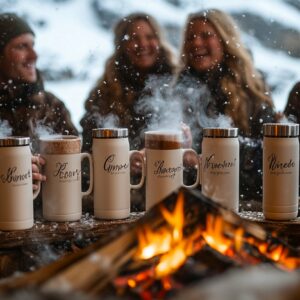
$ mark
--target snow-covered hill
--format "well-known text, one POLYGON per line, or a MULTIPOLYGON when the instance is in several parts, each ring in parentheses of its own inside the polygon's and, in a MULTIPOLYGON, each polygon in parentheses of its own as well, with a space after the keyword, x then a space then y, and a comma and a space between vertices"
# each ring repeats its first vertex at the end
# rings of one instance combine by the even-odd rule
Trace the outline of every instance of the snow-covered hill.
POLYGON ((294 83, 300 79, 300 0, 208 0, 152 0, 148 1, 130 0, 0 0, 0 12, 15 12, 28 20, 36 32, 36 48, 39 55, 38 67, 42 70, 46 79, 46 88, 63 100, 71 111, 73 120, 80 130, 79 121, 84 112, 83 103, 88 93, 103 70, 105 61, 113 50, 111 29, 115 21, 127 14, 137 11, 144 11, 154 16, 167 31, 167 36, 176 49, 180 43, 181 30, 188 13, 210 7, 220 8, 230 13, 237 21, 243 31, 243 38, 252 52, 257 67, 265 73, 267 81, 273 89, 273 97, 277 109, 282 110, 285 104, 288 93, 294 83))

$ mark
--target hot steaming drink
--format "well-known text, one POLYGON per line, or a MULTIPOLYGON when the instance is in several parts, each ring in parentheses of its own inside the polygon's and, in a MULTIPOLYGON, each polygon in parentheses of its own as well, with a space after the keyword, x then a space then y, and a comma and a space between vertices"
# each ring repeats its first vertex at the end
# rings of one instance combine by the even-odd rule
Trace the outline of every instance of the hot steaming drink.
MULTIPOLYGON (((181 186, 184 186, 188 188, 195 188, 198 184, 198 179, 194 184, 187 186, 183 184, 183 161, 185 153, 191 152, 196 156, 198 155, 191 149, 181 149, 182 141, 181 131, 149 131, 145 133, 146 163, 146 209, 148 209, 160 201, 175 190, 181 186)), ((199 167, 197 162, 197 179, 199 167)), ((199 161, 197 157, 195 161, 199 161)))

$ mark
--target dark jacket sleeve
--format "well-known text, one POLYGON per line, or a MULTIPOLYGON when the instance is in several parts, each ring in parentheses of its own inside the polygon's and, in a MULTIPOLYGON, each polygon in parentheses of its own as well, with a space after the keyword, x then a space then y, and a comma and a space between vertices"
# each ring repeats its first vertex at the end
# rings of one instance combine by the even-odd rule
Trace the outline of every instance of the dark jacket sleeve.
POLYGON ((102 127, 97 124, 97 119, 93 113, 92 111, 87 111, 82 118, 80 122, 80 124, 82 128, 82 137, 83 141, 82 148, 83 151, 91 153, 92 151, 92 130, 95 128, 102 127))
POLYGON ((250 121, 251 135, 252 138, 257 138, 259 139, 263 137, 263 124, 266 123, 272 123, 276 122, 276 113, 273 107, 266 103, 262 103, 264 104, 260 104, 260 106, 257 110, 255 114, 250 121))
POLYGON ((287 103, 285 108, 284 113, 290 120, 299 123, 300 121, 300 82, 297 82, 292 89, 289 95, 287 103))

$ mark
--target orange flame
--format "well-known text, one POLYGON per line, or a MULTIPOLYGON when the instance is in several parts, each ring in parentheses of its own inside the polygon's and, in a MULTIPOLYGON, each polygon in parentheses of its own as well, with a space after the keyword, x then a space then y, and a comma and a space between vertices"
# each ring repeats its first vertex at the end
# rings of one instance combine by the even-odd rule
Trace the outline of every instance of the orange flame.
MULTIPOLYGON (((300 267, 300 258, 296 257, 291 257, 289 249, 282 244, 272 244, 268 241, 262 241, 257 238, 248 236, 242 226, 238 227, 228 222, 220 215, 215 215, 208 213, 206 217, 206 224, 205 228, 198 227, 191 235, 185 237, 183 231, 185 223, 184 216, 184 198, 182 193, 180 193, 177 200, 174 210, 171 212, 164 207, 160 207, 162 215, 168 224, 156 230, 151 229, 148 225, 139 230, 138 235, 139 243, 135 258, 145 260, 155 257, 158 257, 158 262, 154 268, 153 274, 154 278, 165 278, 170 274, 174 273, 177 269, 183 265, 187 258, 203 248, 205 244, 222 254, 231 257, 238 257, 242 258, 246 256, 244 246, 247 244, 256 249, 262 255, 272 261, 285 268, 293 270, 300 267)), ((128 282, 128 286, 134 286, 137 282, 128 282)), ((256 263, 259 261, 252 259, 250 263, 256 263)))
POLYGON ((173 212, 168 211, 165 207, 161 207, 161 212, 164 218, 167 222, 168 226, 161 228, 156 231, 151 230, 149 227, 145 227, 138 232, 139 245, 136 254, 136 259, 148 259, 160 255, 159 261, 155 268, 154 274, 156 278, 162 278, 176 271, 195 250, 199 248, 199 244, 196 248, 194 244, 197 239, 201 236, 200 230, 195 231, 191 237, 185 239, 183 236, 184 216, 184 201, 183 194, 180 193, 173 212))

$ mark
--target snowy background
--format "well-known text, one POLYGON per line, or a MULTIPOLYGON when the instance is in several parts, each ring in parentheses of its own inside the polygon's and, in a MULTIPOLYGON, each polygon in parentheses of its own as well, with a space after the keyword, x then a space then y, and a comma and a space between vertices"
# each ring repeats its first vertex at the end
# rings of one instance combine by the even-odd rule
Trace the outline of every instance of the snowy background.
POLYGON ((39 55, 38 67, 44 74, 46 89, 52 92, 64 101, 71 113, 74 122, 80 131, 79 121, 84 112, 83 105, 88 93, 102 73, 106 59, 113 53, 113 41, 112 30, 113 26, 118 19, 130 13, 138 11, 146 12, 154 16, 165 29, 167 37, 177 54, 181 39, 181 31, 187 16, 191 12, 207 8, 220 8, 231 14, 238 23, 243 33, 243 39, 253 54, 255 64, 264 74, 268 83, 272 89, 272 94, 277 110, 282 110, 285 105, 289 91, 296 81, 300 80, 300 0, 294 0, 159 0, 150 0, 146 1, 138 0, 0 0, 0 12, 14 12, 27 19, 36 33, 36 49, 39 55))

